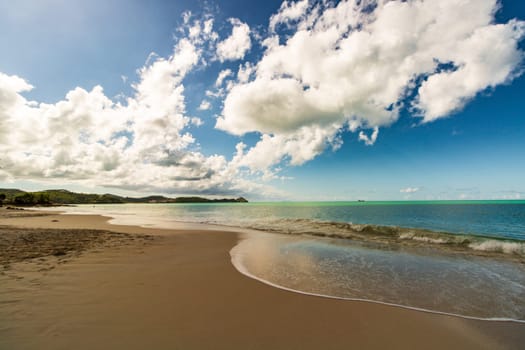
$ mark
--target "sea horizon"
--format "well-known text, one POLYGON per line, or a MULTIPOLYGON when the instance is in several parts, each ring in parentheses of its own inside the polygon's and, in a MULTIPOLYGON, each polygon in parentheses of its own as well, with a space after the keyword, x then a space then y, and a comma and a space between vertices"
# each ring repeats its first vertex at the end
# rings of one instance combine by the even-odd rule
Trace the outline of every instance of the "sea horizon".
MULTIPOLYGON (((354 200, 348 199, 350 200, 250 200, 246 203, 239 203, 242 204, 249 204, 260 203, 264 204, 279 203, 301 204, 318 203, 338 203, 373 204, 394 204, 398 203, 400 204, 411 203, 418 204, 416 203, 429 204, 451 203, 460 204, 481 204, 485 202, 490 203, 504 204, 508 203, 512 204, 516 203, 521 204, 525 204, 525 199, 419 199, 415 200, 409 199, 385 200, 364 200, 358 199, 354 200)), ((206 203, 170 203, 173 204, 208 204, 206 203)), ((217 197, 224 198, 220 195, 214 195, 217 197)), ((147 204, 164 204, 162 203, 152 203, 147 204)), ((215 203, 218 204, 231 204, 229 203, 215 203)))

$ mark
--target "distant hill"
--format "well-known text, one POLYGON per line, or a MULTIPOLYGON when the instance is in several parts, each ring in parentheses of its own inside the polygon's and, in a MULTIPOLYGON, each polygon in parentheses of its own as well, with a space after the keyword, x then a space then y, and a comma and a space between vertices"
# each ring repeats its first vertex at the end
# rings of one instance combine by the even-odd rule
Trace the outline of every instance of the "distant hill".
POLYGON ((248 202, 245 198, 241 197, 234 199, 222 198, 224 199, 209 199, 198 197, 178 197, 169 201, 176 203, 229 203, 233 202, 242 203, 246 203, 248 202))
POLYGON ((0 194, 2 194, 6 195, 6 197, 5 201, 7 202, 11 202, 14 198, 15 197, 24 194, 25 192, 18 189, 0 189, 0 194))
POLYGON ((150 196, 138 198, 130 197, 126 197, 110 194, 95 194, 77 193, 62 189, 33 192, 27 192, 16 189, 0 189, 0 195, 5 194, 4 204, 25 205, 50 205, 73 204, 108 204, 131 203, 244 203, 248 202, 245 198, 241 197, 233 199, 228 198, 218 199, 210 199, 199 197, 182 197, 172 198, 161 196, 150 196))

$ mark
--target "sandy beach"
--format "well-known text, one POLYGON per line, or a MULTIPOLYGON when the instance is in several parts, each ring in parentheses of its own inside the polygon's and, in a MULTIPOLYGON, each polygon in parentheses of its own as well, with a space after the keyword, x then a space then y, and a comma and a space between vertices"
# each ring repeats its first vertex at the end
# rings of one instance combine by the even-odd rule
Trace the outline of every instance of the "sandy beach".
POLYGON ((346 301, 303 295, 274 288, 242 275, 231 264, 229 252, 239 239, 237 233, 205 230, 177 231, 108 224, 106 217, 86 215, 64 215, 0 209, 0 349, 320 349, 519 349, 525 342, 525 323, 481 321, 422 312, 367 302, 346 301))

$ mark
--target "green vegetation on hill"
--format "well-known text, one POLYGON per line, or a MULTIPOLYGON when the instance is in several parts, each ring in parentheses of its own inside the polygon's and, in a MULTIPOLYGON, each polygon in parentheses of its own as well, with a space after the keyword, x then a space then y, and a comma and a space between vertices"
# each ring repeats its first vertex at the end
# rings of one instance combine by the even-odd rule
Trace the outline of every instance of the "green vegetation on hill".
POLYGON ((16 189, 0 189, 0 194, 4 194, 6 196, 4 200, 5 203, 11 203, 13 202, 15 197, 21 195, 22 195, 26 192, 16 189))
POLYGON ((107 204, 130 203, 244 203, 248 202, 245 198, 241 197, 234 199, 210 199, 199 197, 184 197, 170 198, 162 196, 150 196, 139 198, 127 197, 123 197, 111 194, 95 194, 77 193, 62 189, 58 190, 50 190, 35 192, 27 192, 16 189, 0 189, 0 199, 5 194, 5 199, 1 203, 19 205, 23 206, 42 205, 82 204, 107 204))
POLYGON ((30 193, 32 192, 28 192, 15 196, 12 202, 17 205, 51 205, 49 193, 44 192, 38 192, 30 193))
POLYGON ((229 203, 233 202, 242 203, 246 203, 248 202, 245 198, 241 197, 234 199, 229 199, 225 198, 221 199, 208 199, 200 197, 178 197, 174 199, 170 202, 179 203, 229 203))

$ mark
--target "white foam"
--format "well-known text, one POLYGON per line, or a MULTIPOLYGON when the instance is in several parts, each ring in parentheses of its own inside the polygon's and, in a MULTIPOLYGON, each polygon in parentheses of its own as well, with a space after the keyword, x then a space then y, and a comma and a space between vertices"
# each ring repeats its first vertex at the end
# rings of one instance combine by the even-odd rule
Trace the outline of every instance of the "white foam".
POLYGON ((510 242, 494 240, 486 240, 486 241, 474 243, 469 244, 469 248, 480 251, 499 252, 510 254, 525 254, 525 244, 516 242, 510 242))
POLYGON ((249 239, 249 237, 245 236, 240 239, 237 245, 230 250, 230 256, 232 264, 240 273, 250 278, 258 281, 264 284, 283 290, 304 295, 331 299, 351 301, 366 302, 390 306, 395 307, 422 312, 474 320, 523 323, 525 324, 525 320, 521 320, 509 318, 493 317, 495 318, 486 318, 470 316, 433 310, 386 302, 360 298, 340 297, 335 296, 303 291, 294 289, 279 285, 254 275, 246 268, 242 262, 242 256, 241 247, 244 240, 249 239))
POLYGON ((420 242, 430 243, 437 244, 442 244, 447 243, 447 240, 440 238, 434 238, 422 236, 416 236, 414 233, 410 232, 408 233, 404 233, 399 236, 402 239, 408 239, 420 242))

